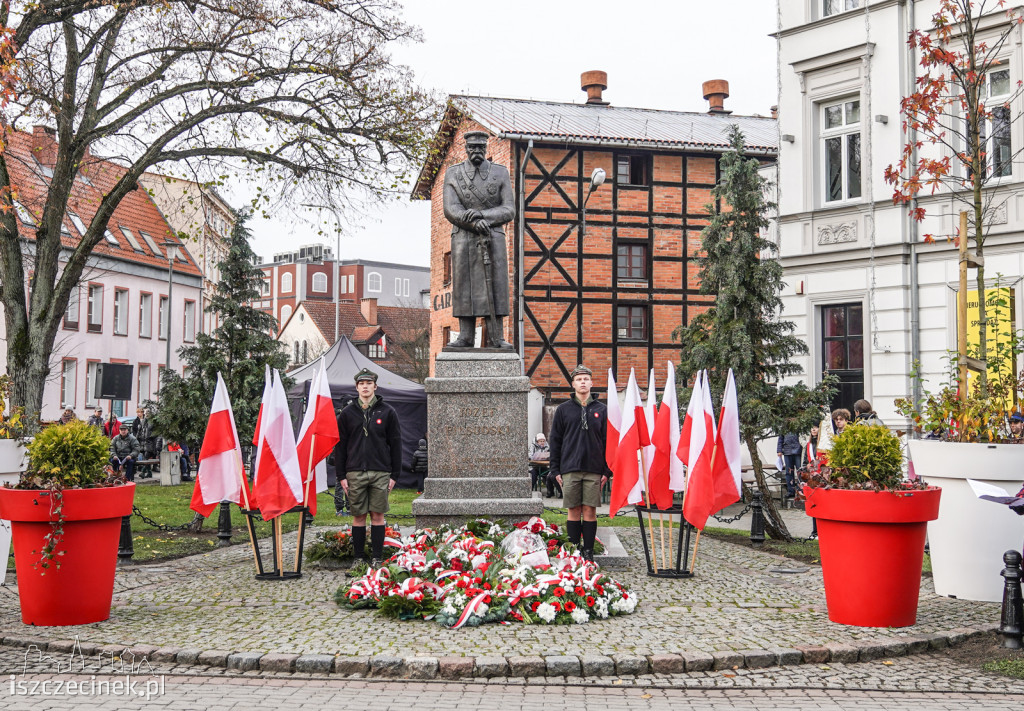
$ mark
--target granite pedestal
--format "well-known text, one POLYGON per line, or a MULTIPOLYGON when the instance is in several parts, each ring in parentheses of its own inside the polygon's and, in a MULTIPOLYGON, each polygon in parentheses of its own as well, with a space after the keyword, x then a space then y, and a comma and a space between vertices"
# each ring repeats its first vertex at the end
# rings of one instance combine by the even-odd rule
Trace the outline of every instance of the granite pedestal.
POLYGON ((417 527, 458 524, 477 518, 501 519, 515 523, 542 514, 543 502, 532 497, 528 465, 528 436, 527 402, 530 385, 528 377, 522 376, 522 362, 515 352, 475 349, 440 353, 435 360, 435 377, 427 378, 429 459, 424 494, 411 504, 417 527))

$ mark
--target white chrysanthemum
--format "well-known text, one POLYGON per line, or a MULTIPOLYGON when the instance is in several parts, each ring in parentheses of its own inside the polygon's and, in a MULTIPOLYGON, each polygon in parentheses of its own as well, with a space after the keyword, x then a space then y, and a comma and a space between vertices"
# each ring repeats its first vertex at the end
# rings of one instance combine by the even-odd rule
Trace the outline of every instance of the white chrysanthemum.
POLYGON ((494 524, 488 530, 488 536, 494 536, 502 533, 502 526, 494 524))
POLYGON ((607 603, 603 599, 599 599, 596 603, 594 608, 596 616, 600 619, 604 619, 608 618, 609 614, 607 603))
POLYGON ((544 622, 549 623, 555 619, 557 613, 553 605, 547 603, 543 603, 537 607, 537 614, 544 622))
POLYGON ((456 613, 456 609, 452 605, 451 601, 447 601, 441 609, 442 613, 447 616, 454 616, 456 613))
POLYGON ((570 613, 575 624, 586 624, 589 620, 589 615, 585 608, 578 607, 570 613))
POLYGON ((481 602, 478 606, 474 614, 479 615, 477 616, 483 617, 488 613, 489 607, 487 604, 481 602))

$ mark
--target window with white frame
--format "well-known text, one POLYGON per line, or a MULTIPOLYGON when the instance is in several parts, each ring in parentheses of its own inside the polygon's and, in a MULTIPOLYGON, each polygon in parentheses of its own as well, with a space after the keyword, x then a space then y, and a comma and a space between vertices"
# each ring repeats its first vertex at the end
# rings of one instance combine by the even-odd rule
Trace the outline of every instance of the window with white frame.
POLYGON ((355 294, 355 274, 350 274, 348 278, 348 292, 355 294))
POLYGON ((189 343, 194 342, 196 329, 196 305, 195 301, 185 300, 184 305, 184 315, 183 340, 189 343))
POLYGON ((130 229, 122 225, 118 225, 120 230, 134 250, 140 252, 144 252, 140 244, 130 229))
POLYGON ((271 289, 271 285, 269 279, 264 278, 261 284, 261 291, 262 295, 266 296, 270 295, 271 289))
POLYGON ((146 293, 141 293, 140 299, 139 335, 143 338, 152 338, 152 294, 146 293))
POLYGON ((293 277, 290 272, 286 272, 281 275, 280 284, 282 293, 288 293, 292 291, 293 285, 293 277))
POLYGON ((68 408, 75 408, 77 364, 77 359, 65 359, 62 361, 61 378, 61 407, 68 408))
POLYGON ((168 320, 168 313, 169 301, 167 296, 160 296, 158 311, 158 338, 165 341, 168 337, 168 329, 169 325, 168 320))
POLYGON ((395 296, 402 296, 402 279, 397 277, 395 279, 395 296))
POLYGON ((114 310, 114 335, 127 335, 128 331, 128 306, 129 294, 127 289, 115 289, 114 310))
POLYGON ((327 274, 320 272, 322 273, 314 273, 312 279, 312 291, 318 293, 327 293, 327 274))
POLYGON ((370 272, 367 276, 367 283, 366 288, 368 292, 378 293, 382 291, 382 277, 380 273, 374 272, 370 272))
POLYGON ((281 308, 279 320, 279 328, 282 328, 287 322, 291 315, 293 310, 290 305, 286 305, 281 308))
POLYGON ((383 359, 387 357, 386 348, 386 343, 383 336, 378 342, 369 344, 368 349, 368 357, 372 359, 383 359))
POLYGON ((407 298, 410 294, 410 279, 403 279, 403 295, 407 298))
POLYGON ((71 290, 67 307, 64 318, 64 328, 71 330, 77 330, 80 316, 80 297, 79 288, 76 284, 71 290))
POLYGON ((838 14, 849 10, 856 9, 861 7, 861 0, 822 0, 822 12, 823 16, 829 16, 838 14))
POLYGON ((292 361, 295 365, 299 363, 300 351, 300 343, 296 340, 293 344, 293 356, 292 361))
POLYGON ((89 332, 98 333, 102 332, 103 285, 93 285, 88 286, 87 329, 89 332))
POLYGON ((95 361, 89 361, 87 365, 85 383, 85 403, 86 407, 96 407, 97 401, 94 395, 95 387, 97 380, 98 367, 99 363, 95 361))
POLYGON ((837 202, 861 198, 861 147, 860 124, 860 103, 858 99, 847 99, 842 101, 822 104, 821 132, 824 185, 824 203, 837 202))
POLYGON ((982 160, 987 177, 1004 177, 1012 175, 1011 111, 1008 103, 1013 91, 1010 78, 1010 69, 991 70, 985 77, 983 100, 989 116, 985 117, 980 126, 980 141, 983 153, 982 160))
POLYGON ((141 363, 138 366, 138 382, 137 391, 138 401, 140 405, 146 400, 150 398, 150 365, 141 363))

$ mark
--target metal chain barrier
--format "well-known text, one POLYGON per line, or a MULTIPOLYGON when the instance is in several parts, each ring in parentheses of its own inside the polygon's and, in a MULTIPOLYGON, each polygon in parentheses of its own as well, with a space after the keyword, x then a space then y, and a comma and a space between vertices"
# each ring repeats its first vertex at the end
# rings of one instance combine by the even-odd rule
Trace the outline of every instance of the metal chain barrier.
POLYGON ((194 524, 191 520, 189 523, 177 526, 171 526, 159 523, 143 514, 137 506, 133 505, 133 515, 137 516, 145 523, 161 531, 178 531, 187 529, 194 524))
POLYGON ((740 513, 733 517, 723 518, 716 514, 712 514, 712 518, 721 523, 728 524, 738 521, 747 513, 751 510, 751 506, 749 503, 740 513))

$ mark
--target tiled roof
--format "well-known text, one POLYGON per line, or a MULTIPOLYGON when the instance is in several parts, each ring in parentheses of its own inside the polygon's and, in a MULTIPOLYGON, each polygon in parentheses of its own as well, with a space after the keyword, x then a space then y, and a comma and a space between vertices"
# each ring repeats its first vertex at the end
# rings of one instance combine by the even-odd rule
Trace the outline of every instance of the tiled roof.
MULTIPOLYGON (((118 205, 108 223, 108 234, 92 251, 92 255, 139 263, 166 269, 167 263, 163 243, 170 239, 179 245, 179 254, 174 263, 175 272, 196 275, 201 274, 186 245, 182 244, 145 191, 138 189, 128 193, 118 205), (121 230, 121 225, 130 230, 140 249, 136 250, 121 230), (152 249, 145 235, 150 237, 157 249, 152 249)), ((55 143, 52 137, 40 131, 34 134, 12 131, 8 135, 8 146, 5 154, 12 185, 16 192, 17 200, 31 215, 36 223, 40 219, 46 199, 50 170, 45 164, 47 153, 55 153, 55 143), (50 150, 38 150, 40 143, 47 144, 50 150)), ((70 212, 66 218, 62 238, 62 245, 72 250, 78 244, 81 236, 70 213, 77 215, 87 228, 95 215, 103 196, 111 190, 126 171, 114 162, 93 156, 87 159, 73 185, 67 206, 70 212)), ((36 229, 22 221, 19 227, 23 236, 34 240, 36 229)))
MULTIPOLYGON (((375 361, 392 370, 399 365, 394 358, 402 342, 412 340, 419 331, 429 329, 429 310, 424 308, 377 306, 377 324, 369 324, 363 316, 359 303, 338 303, 339 333, 356 345, 377 342, 382 331, 387 341, 388 358, 375 361)), ((335 322, 334 303, 306 299, 298 306, 305 309, 328 345, 334 344, 335 322)), ((290 318, 295 318, 294 312, 290 318)))
POLYGON ((727 129, 734 123, 743 131, 748 151, 756 155, 776 156, 778 151, 777 121, 771 118, 725 114, 669 111, 600 105, 456 95, 451 97, 444 117, 431 147, 430 155, 435 157, 424 165, 413 191, 413 197, 428 198, 437 167, 447 154, 454 130, 463 118, 472 118, 500 138, 577 145, 678 150, 719 153, 728 148, 727 129))

